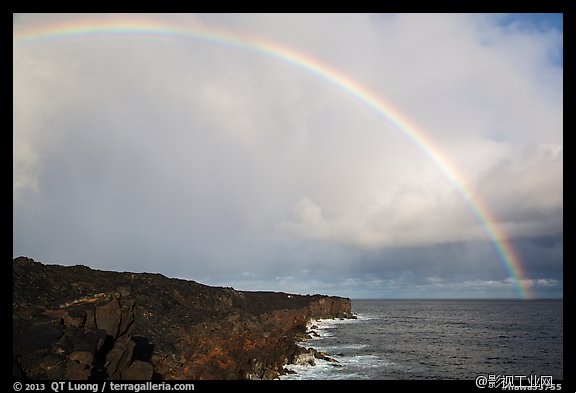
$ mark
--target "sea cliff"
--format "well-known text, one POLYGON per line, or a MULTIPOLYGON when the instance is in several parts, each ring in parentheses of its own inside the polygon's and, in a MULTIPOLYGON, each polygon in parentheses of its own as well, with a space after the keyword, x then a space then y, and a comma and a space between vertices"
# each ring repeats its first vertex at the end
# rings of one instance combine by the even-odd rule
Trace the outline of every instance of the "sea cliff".
POLYGON ((300 295, 277 292, 251 292, 208 286, 192 281, 169 278, 159 274, 101 271, 82 266, 46 265, 25 257, 17 257, 13 262, 13 376, 35 379, 75 379, 173 380, 177 379, 196 380, 273 379, 286 372, 285 365, 324 355, 299 346, 298 342, 306 333, 306 326, 311 320, 331 318, 352 318, 351 301, 347 298, 317 295, 300 295))

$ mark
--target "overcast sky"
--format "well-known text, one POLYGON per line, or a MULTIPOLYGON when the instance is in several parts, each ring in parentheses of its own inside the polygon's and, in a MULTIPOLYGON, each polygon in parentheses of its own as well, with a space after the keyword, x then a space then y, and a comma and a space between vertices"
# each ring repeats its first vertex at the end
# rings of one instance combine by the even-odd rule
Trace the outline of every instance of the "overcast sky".
POLYGON ((517 297, 516 284, 469 205, 439 167, 397 127, 344 89, 314 73, 244 45, 234 45, 182 35, 86 34, 21 41, 23 34, 50 30, 50 26, 114 20, 125 22, 146 20, 187 31, 207 26, 244 40, 248 37, 291 49, 330 67, 394 106, 424 132, 461 176, 464 188, 484 203, 515 250, 525 271, 525 284, 536 297, 558 297, 562 295, 563 235, 563 31, 561 15, 405 14, 394 15, 322 14, 127 15, 19 14, 14 16, 13 75, 13 256, 26 255, 44 263, 83 264, 97 269, 148 272, 247 290, 273 290, 361 297, 517 297))

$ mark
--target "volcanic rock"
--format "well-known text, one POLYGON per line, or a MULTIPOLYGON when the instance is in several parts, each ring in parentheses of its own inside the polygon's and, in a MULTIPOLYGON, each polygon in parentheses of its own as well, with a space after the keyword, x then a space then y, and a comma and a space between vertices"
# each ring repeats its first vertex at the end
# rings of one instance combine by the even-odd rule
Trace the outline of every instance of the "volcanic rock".
POLYGON ((24 256, 13 260, 13 376, 32 379, 122 379, 126 380, 173 379, 199 380, 204 379, 275 379, 288 370, 283 367, 291 361, 314 363, 315 352, 299 347, 295 339, 306 335, 306 326, 311 320, 329 318, 353 318, 350 299, 317 295, 299 295, 276 292, 245 292, 227 288, 206 286, 193 281, 171 279, 159 274, 100 271, 81 266, 44 265, 24 256))

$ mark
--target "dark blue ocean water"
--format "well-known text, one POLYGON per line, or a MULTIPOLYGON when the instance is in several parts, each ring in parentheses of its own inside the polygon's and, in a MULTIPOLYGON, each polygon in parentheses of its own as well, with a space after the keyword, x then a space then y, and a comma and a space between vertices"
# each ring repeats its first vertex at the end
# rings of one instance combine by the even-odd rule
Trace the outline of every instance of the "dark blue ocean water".
POLYGON ((339 361, 338 366, 318 359, 316 366, 301 365, 288 367, 298 373, 281 379, 355 379, 406 380, 473 380, 479 375, 526 375, 551 376, 555 379, 563 379, 563 306, 560 300, 352 300, 353 312, 358 316, 358 320, 325 320, 316 322, 318 337, 301 345, 325 352, 339 361))

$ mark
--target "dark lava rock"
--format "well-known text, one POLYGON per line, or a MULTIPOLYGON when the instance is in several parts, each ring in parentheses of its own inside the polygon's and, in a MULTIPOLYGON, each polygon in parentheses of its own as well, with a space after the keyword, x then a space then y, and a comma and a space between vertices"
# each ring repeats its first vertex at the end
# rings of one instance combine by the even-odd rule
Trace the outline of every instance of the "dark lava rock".
POLYGON ((189 281, 167 278, 159 274, 107 272, 79 266, 44 265, 24 256, 13 260, 13 376, 34 379, 113 379, 136 380, 163 379, 275 379, 287 371, 283 366, 292 361, 314 364, 315 352, 299 347, 295 339, 306 335, 306 324, 313 319, 353 317, 350 299, 317 295, 305 296, 274 292, 243 292, 230 288, 212 287, 189 281))
POLYGON ((154 370, 153 365, 150 363, 138 360, 135 360, 131 365, 123 370, 121 374, 121 379, 126 380, 148 380, 152 379, 154 370))

